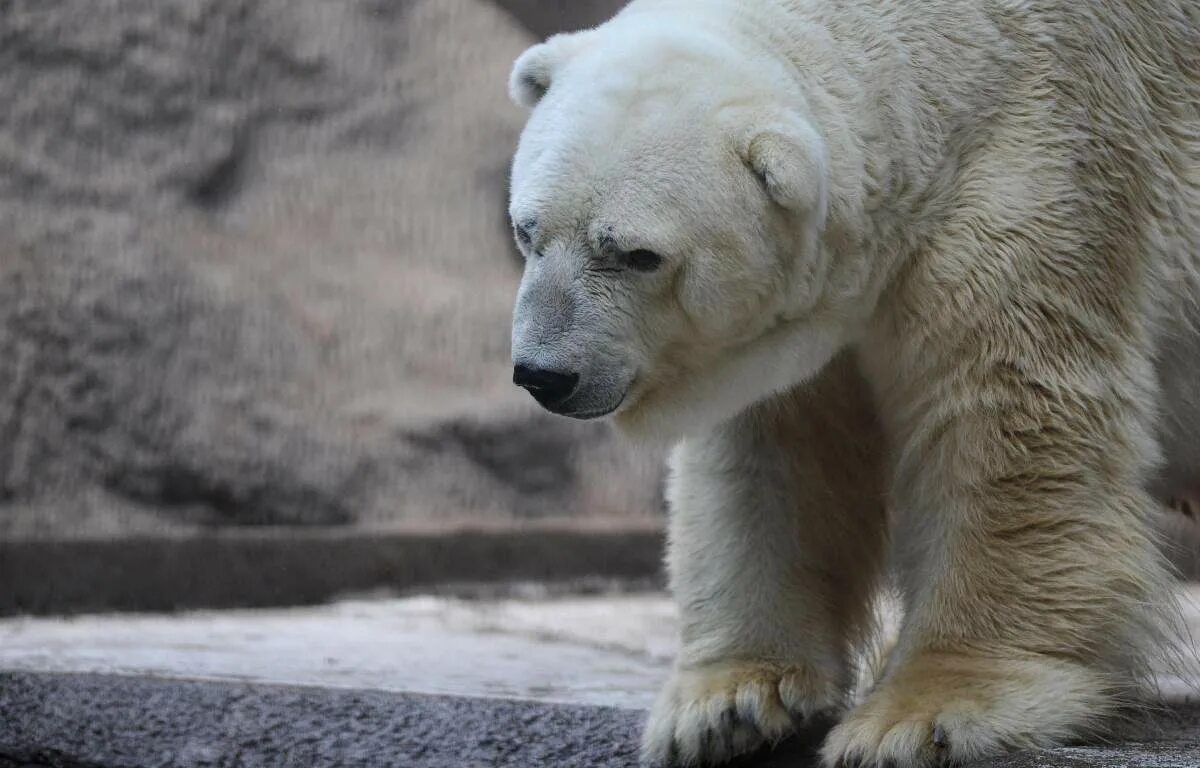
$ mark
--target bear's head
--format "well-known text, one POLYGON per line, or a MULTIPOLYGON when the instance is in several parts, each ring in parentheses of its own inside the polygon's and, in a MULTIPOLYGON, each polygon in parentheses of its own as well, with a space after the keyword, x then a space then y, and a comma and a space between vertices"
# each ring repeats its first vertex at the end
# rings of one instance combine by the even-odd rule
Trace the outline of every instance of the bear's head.
POLYGON ((612 415, 621 430, 640 438, 670 440, 728 418, 754 402, 813 376, 841 347, 840 331, 822 308, 830 262, 820 236, 827 214, 828 167, 825 144, 807 116, 804 98, 786 72, 786 64, 730 42, 730 35, 699 23, 661 22, 628 10, 596 29, 555 37, 526 51, 516 62, 509 85, 514 100, 532 109, 513 162, 510 215, 525 265, 512 323, 513 378, 550 411, 582 419, 612 415))

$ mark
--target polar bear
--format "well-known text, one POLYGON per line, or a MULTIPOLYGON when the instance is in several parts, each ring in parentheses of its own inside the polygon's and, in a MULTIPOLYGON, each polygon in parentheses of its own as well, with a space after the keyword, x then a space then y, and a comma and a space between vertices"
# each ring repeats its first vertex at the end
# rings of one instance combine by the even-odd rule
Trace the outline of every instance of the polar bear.
POLYGON ((921 766, 1086 738, 1137 699, 1149 652, 1162 639, 1170 577, 1155 542, 1156 490, 1182 493, 1198 481, 1193 436, 1200 425, 1200 7, 1197 0, 634 0, 607 24, 537 44, 515 62, 509 90, 531 112, 513 160, 510 215, 525 264, 513 318, 513 378, 551 412, 578 418, 610 417, 633 440, 672 443, 668 570, 683 622, 677 665, 646 726, 642 751, 651 763, 715 764, 784 736, 807 718, 839 717, 821 749, 825 765, 921 766), (849 701, 854 658, 874 635, 872 603, 885 585, 902 596, 904 619, 886 665, 862 702, 849 701))

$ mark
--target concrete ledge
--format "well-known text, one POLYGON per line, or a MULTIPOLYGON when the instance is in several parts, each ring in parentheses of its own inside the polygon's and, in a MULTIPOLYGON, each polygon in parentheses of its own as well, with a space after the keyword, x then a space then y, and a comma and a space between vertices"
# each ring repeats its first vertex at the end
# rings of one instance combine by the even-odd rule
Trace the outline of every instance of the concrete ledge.
POLYGON ((146 537, 111 540, 0 540, 0 615, 73 613, 109 611, 166 611, 193 608, 251 607, 317 604, 348 593, 382 590, 402 592, 430 586, 456 583, 522 581, 552 582, 587 578, 656 579, 661 571, 663 536, 658 528, 606 525, 602 522, 416 531, 240 530, 188 538, 146 537))
MULTIPOLYGON (((316 605, 345 595, 380 590, 400 593, 468 585, 482 586, 524 581, 547 583, 575 582, 592 578, 661 585, 664 532, 656 525, 604 519, 516 525, 493 524, 462 528, 405 530, 260 528, 223 530, 196 536, 143 536, 114 539, 0 539, 0 616, 69 614, 114 611, 168 611, 192 609, 316 605)), ((1200 573, 1200 548, 1171 550, 1182 572, 1200 573)))
MULTIPOLYGON (((0 768, 198 768, 215 766, 324 768, 330 766, 429 768, 634 768, 641 711, 489 699, 457 698, 309 688, 158 680, 110 676, 0 673, 0 768)), ((1153 740, 1088 748, 1069 748, 1023 753, 984 764, 996 768, 1074 768, 1085 766, 1192 768, 1200 764, 1200 708, 1192 705, 1160 714, 1153 740)), ((808 768, 821 732, 817 731, 783 744, 776 752, 740 762, 740 766, 808 768)))

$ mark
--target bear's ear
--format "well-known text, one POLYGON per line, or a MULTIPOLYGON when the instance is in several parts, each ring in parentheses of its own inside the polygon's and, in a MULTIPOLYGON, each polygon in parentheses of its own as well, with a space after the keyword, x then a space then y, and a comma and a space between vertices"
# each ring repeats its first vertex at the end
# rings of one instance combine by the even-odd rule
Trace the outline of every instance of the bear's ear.
POLYGON ((770 197, 780 206, 790 210, 815 214, 819 221, 824 221, 827 211, 828 165, 825 143, 809 123, 798 115, 790 115, 785 118, 771 122, 761 130, 752 132, 747 136, 742 149, 742 159, 762 184, 770 197))
POLYGON ((509 94, 513 101, 521 106, 531 108, 539 102, 549 89, 554 75, 576 48, 576 34, 560 34, 551 37, 544 42, 533 46, 520 55, 515 62, 509 80, 509 94))

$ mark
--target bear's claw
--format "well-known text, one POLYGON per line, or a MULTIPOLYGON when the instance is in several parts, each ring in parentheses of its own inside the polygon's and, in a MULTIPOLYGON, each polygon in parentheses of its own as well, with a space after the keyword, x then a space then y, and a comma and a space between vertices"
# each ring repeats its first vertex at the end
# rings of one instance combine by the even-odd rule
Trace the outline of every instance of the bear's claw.
POLYGON ((934 746, 939 749, 947 749, 949 745, 946 737, 945 730, 940 724, 934 726, 932 737, 932 741, 934 746))

